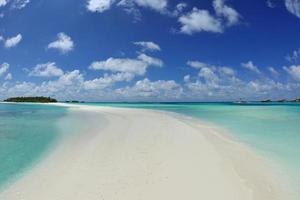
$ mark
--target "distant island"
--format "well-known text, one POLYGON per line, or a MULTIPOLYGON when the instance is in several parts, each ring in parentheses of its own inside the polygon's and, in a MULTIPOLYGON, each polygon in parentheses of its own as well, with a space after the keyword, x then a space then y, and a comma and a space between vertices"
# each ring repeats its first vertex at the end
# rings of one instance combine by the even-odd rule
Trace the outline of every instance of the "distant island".
POLYGON ((42 97, 17 97, 9 98, 3 101, 6 102, 19 102, 36 103, 56 103, 57 101, 58 100, 49 97, 45 97, 41 96, 42 97))
POLYGON ((68 100, 64 102, 67 103, 85 103, 85 101, 71 100, 72 101, 68 100))
POLYGON ((261 100, 260 102, 264 103, 275 102, 300 102, 300 98, 296 98, 296 99, 289 100, 285 99, 274 100, 268 99, 261 100))

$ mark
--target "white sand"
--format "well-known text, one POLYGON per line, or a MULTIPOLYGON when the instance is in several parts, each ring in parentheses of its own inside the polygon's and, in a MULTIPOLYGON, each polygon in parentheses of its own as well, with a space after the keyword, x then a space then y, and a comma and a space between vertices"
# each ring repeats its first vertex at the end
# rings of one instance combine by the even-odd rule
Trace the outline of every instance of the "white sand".
POLYGON ((216 129, 193 120, 161 112, 148 110, 119 108, 76 106, 70 112, 85 112, 85 116, 92 117, 83 117, 82 122, 88 125, 84 133, 65 138, 46 159, 31 170, 24 177, 17 181, 0 194, 0 200, 248 200, 252 199, 259 200, 265 200, 288 199, 265 162, 259 157, 242 145, 216 132, 216 129), (105 126, 98 124, 97 114, 105 118, 105 126))

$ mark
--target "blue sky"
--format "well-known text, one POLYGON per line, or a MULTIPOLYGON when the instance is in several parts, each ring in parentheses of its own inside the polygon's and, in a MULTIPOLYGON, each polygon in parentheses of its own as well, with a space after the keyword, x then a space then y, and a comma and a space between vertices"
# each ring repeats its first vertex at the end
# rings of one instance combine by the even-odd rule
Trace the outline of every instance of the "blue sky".
POLYGON ((300 96, 300 42, 299 38, 300 26, 300 2, 296 0, 253 0, 249 1, 227 0, 115 0, 82 0, 78 1, 66 0, 0 0, 0 100, 12 96, 21 96, 43 95, 55 97, 61 100, 74 99, 89 101, 221 101, 242 99, 253 100, 268 98, 295 98, 300 96))

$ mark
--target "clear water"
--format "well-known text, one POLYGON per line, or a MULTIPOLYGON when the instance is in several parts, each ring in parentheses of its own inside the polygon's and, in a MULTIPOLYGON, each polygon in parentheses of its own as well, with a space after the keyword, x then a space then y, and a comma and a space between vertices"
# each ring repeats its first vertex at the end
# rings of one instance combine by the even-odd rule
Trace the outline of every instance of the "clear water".
POLYGON ((60 129, 58 127, 58 122, 66 113, 66 109, 61 107, 53 106, 14 104, 0 104, 0 189, 3 189, 6 184, 21 175, 23 171, 32 166, 35 162, 39 160, 44 153, 48 150, 50 146, 58 137, 60 133, 60 129))
POLYGON ((89 105, 127 107, 149 109, 154 109, 174 112, 194 117, 207 122, 213 123, 227 130, 236 137, 250 146, 262 155, 263 155, 272 160, 276 165, 280 166, 284 173, 288 176, 291 182, 295 187, 300 197, 300 104, 296 103, 270 103, 266 104, 256 103, 241 104, 227 103, 172 103, 146 104, 140 103, 136 104, 128 103, 89 103, 89 105))

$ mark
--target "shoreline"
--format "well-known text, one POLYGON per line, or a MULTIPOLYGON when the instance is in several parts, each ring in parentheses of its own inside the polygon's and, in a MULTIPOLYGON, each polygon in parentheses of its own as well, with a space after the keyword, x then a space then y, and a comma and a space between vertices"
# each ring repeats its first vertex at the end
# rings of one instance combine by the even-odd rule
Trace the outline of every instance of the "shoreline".
POLYGON ((190 120, 186 117, 174 116, 165 112, 150 110, 123 108, 101 107, 56 103, 52 105, 70 107, 70 112, 86 112, 87 116, 92 115, 89 122, 85 119, 88 126, 82 133, 71 136, 60 142, 45 160, 28 172, 19 180, 13 184, 6 190, 0 194, 0 199, 10 200, 23 198, 27 200, 44 199, 92 199, 177 199, 229 199, 261 199, 265 200, 272 199, 291 199, 280 182, 264 160, 242 144, 223 135, 213 128, 196 120, 190 120), (107 121, 99 126, 96 118, 101 115, 107 121), (40 190, 36 191, 37 186, 40 190))

